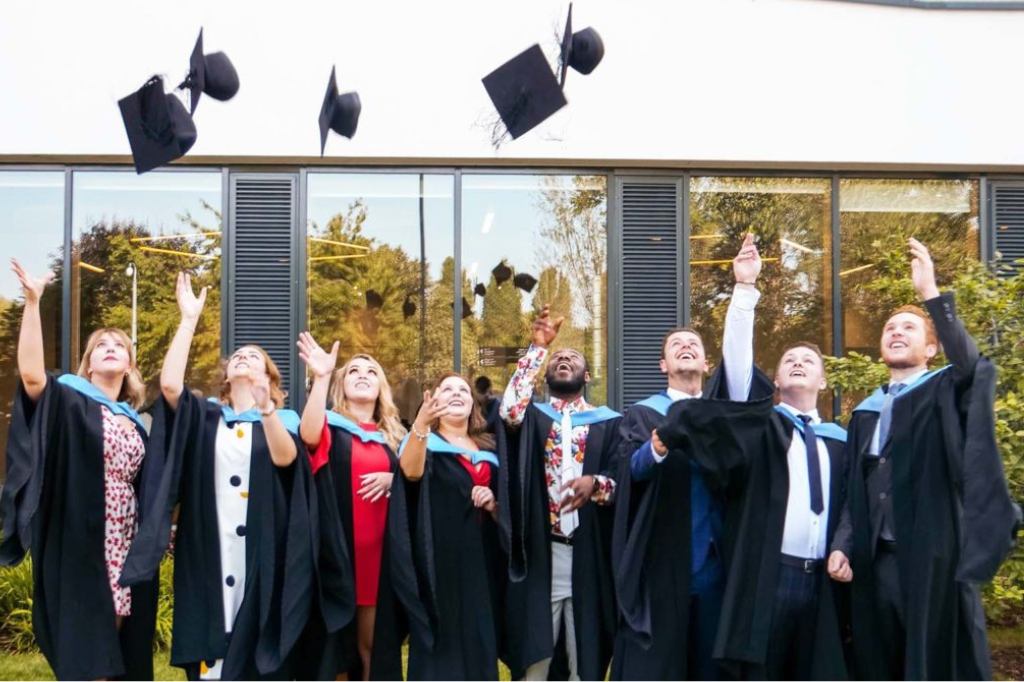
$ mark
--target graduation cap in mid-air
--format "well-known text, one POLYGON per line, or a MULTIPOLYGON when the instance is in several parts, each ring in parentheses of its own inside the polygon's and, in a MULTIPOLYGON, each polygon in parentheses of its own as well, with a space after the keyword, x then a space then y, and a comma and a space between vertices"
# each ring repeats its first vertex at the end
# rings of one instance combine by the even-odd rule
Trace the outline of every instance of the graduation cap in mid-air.
POLYGON ((476 296, 483 297, 486 295, 486 286, 482 283, 478 283, 474 289, 474 293, 476 296))
POLYGON ((358 93, 354 92, 339 94, 335 76, 335 66, 332 69, 319 117, 319 123, 321 143, 321 156, 323 156, 329 129, 349 139, 355 135, 361 110, 361 103, 358 93))
POLYGON ((493 276, 494 276, 496 284, 500 287, 505 282, 512 278, 513 273, 511 269, 507 266, 503 260, 500 264, 491 270, 493 276))
POLYGON ((538 280, 532 276, 526 273, 519 273, 514 276, 513 280, 514 286, 530 294, 538 282, 538 280))
POLYGON ((407 295, 403 304, 402 309, 404 319, 408 319, 414 316, 416 312, 417 308, 410 295, 407 295))
POLYGON ((137 173, 141 174, 184 156, 195 143, 197 134, 193 120, 181 100, 173 94, 164 92, 164 83, 161 77, 153 76, 139 90, 118 101, 137 173))
POLYGON ((557 78, 553 72, 540 46, 536 44, 495 69, 481 80, 501 120, 512 139, 517 139, 538 125, 567 104, 557 78))
MULTIPOLYGON (((461 300, 462 306, 461 319, 466 319, 472 315, 472 308, 464 296, 461 300)), ((454 304, 450 304, 450 305, 454 312, 454 304)))
POLYGON ((219 101, 227 101, 234 97, 239 89, 239 75, 225 52, 203 53, 203 32, 201 28, 190 59, 190 72, 177 89, 188 89, 190 93, 191 113, 194 115, 201 96, 205 94, 219 101))
POLYGON ((588 27, 577 32, 572 32, 572 4, 570 4, 561 47, 559 83, 560 87, 564 89, 567 72, 570 67, 583 75, 588 75, 596 68, 603 58, 604 54, 604 47, 602 39, 595 29, 588 27))
POLYGON ((379 310, 383 308, 384 301, 381 295, 373 289, 368 289, 365 293, 366 308, 379 310))

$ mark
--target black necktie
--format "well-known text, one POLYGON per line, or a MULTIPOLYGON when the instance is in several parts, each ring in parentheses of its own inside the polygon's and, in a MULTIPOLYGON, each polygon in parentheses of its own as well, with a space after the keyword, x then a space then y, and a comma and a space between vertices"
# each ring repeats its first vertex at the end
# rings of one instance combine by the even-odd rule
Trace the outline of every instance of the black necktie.
POLYGON ((817 440, 812 424, 812 417, 802 414, 798 416, 804 425, 803 433, 806 452, 809 477, 811 510, 816 514, 820 514, 824 509, 820 464, 818 455, 817 440))
POLYGON ((906 385, 902 383, 895 383, 888 388, 886 397, 881 410, 879 420, 879 430, 878 453, 880 455, 890 435, 893 405, 895 399, 904 389, 906 385))

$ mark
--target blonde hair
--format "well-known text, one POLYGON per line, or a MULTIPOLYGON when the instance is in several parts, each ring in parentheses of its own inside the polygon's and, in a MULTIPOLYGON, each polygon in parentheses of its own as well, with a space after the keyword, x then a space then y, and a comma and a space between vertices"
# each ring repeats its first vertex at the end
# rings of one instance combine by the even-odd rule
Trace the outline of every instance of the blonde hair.
MULTIPOLYGON (((239 348, 254 348, 263 356, 269 381, 270 396, 276 408, 283 408, 287 393, 281 389, 281 374, 279 369, 265 350, 256 344, 245 344, 239 348)), ((230 405, 231 389, 230 384, 227 379, 227 368, 231 357, 220 360, 220 402, 230 405)))
POLYGON ((135 409, 141 407, 145 400, 146 386, 136 365, 135 350, 129 336, 122 329, 111 327, 106 327, 94 331, 88 338, 76 375, 91 381, 90 375, 90 363, 89 358, 105 333, 113 336, 123 343, 128 350, 130 367, 123 379, 117 400, 121 402, 127 402, 135 409))
MULTIPOLYGON (((472 409, 469 416, 467 433, 480 450, 494 451, 496 447, 496 441, 494 435, 489 432, 487 422, 483 415, 479 402, 474 399, 472 403, 472 409)), ((472 385, 467 378, 458 372, 449 371, 442 374, 434 383, 431 391, 432 395, 446 379, 454 377, 464 381, 469 388, 472 396, 472 385)), ((435 431, 439 430, 440 419, 435 419, 430 426, 431 430, 435 431)))
POLYGON ((396 452, 407 431, 401 422, 398 409, 394 403, 391 390, 383 368, 372 356, 365 354, 357 354, 350 357, 340 369, 335 370, 332 380, 330 395, 333 405, 332 410, 356 422, 358 418, 350 411, 344 389, 344 377, 355 360, 365 360, 377 371, 379 379, 379 391, 373 414, 374 422, 383 435, 389 446, 396 452))

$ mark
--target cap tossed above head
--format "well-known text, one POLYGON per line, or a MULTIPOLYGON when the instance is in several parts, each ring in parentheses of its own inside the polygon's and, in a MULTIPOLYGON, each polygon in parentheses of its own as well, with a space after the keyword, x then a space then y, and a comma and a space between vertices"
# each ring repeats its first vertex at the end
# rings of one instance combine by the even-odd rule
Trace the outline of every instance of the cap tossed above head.
POLYGON ((513 280, 514 286, 530 294, 538 282, 538 280, 532 276, 526 273, 519 273, 515 275, 513 280))
POLYGON ((411 295, 407 295, 403 304, 402 309, 404 319, 408 319, 414 316, 417 310, 416 306, 411 297, 411 295))
POLYGON ((365 293, 366 308, 379 310, 383 308, 384 301, 381 295, 373 289, 368 289, 365 293))
POLYGON ((190 71, 185 80, 177 88, 190 90, 191 113, 195 114, 201 95, 205 94, 219 101, 227 101, 234 97, 239 89, 239 77, 231 61, 224 52, 203 53, 203 32, 201 28, 190 59, 190 71))
POLYGON ((476 296, 483 297, 486 295, 486 286, 482 283, 478 283, 474 289, 474 293, 476 296))
POLYGON ((595 29, 588 27, 577 32, 573 33, 572 28, 572 4, 570 4, 564 33, 561 48, 559 83, 561 88, 564 88, 568 67, 584 75, 588 75, 599 65, 604 55, 604 47, 602 39, 595 29))
POLYGON ((361 110, 361 103, 358 93, 354 92, 339 94, 335 77, 335 66, 332 70, 327 87, 319 117, 319 122, 321 142, 321 156, 323 156, 329 129, 334 131, 338 134, 350 139, 355 135, 361 110))
POLYGON ((508 267, 503 260, 500 264, 491 270, 493 276, 494 276, 496 284, 500 287, 505 282, 512 278, 513 274, 511 268, 508 267))
POLYGON ((173 94, 165 93, 163 79, 155 75, 135 92, 122 99, 118 103, 129 141, 137 173, 141 174, 184 156, 195 143, 197 134, 193 120, 180 99, 173 94))
POLYGON ((515 140, 538 125, 567 104, 556 77, 553 72, 539 45, 534 45, 483 77, 483 84, 509 135, 515 140))

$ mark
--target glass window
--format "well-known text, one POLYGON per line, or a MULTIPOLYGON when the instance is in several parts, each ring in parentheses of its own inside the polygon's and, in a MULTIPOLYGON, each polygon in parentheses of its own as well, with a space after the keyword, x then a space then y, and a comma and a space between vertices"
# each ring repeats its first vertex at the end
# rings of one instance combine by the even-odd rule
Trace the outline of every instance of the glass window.
POLYGON ((893 259, 891 254, 906 253, 907 238, 915 237, 928 247, 936 264, 936 274, 940 287, 949 284, 956 271, 967 261, 979 258, 978 207, 978 182, 971 180, 905 180, 872 179, 868 180, 843 180, 840 184, 841 283, 843 312, 844 349, 878 357, 881 330, 892 309, 917 299, 908 281, 903 289, 893 288, 887 277, 906 277, 909 270, 909 256, 893 259))
MULTIPOLYGON (((701 331, 709 358, 714 363, 720 356, 724 321, 734 283, 731 261, 735 257, 747 232, 753 232, 764 264, 757 286, 762 295, 756 312, 755 341, 755 362, 772 376, 785 346, 797 341, 813 341, 825 354, 832 353, 831 184, 829 179, 696 177, 691 180, 690 202, 691 218, 690 247, 690 309, 693 326, 701 331)), ((818 405, 824 416, 831 413, 831 394, 823 393, 818 405)))
POLYGON ((517 358, 530 344, 529 324, 545 303, 550 303, 553 317, 566 317, 553 349, 571 347, 582 351, 590 364, 592 380, 586 396, 593 405, 607 403, 607 181, 605 176, 535 175, 463 175, 462 212, 462 256, 463 294, 471 312, 462 323, 462 370, 473 378, 483 375, 491 379, 495 395, 500 395, 515 369, 517 358), (499 284, 494 274, 519 276, 519 287, 512 277, 499 284), (474 292, 482 284, 481 296, 474 292))
MULTIPOLYGON (((62 288, 64 240, 64 172, 22 172, 2 171, 0 175, 0 228, 7 256, 17 258, 32 275, 38 277, 52 270, 58 277, 45 291, 40 306, 43 332, 46 369, 59 373, 61 360, 62 288)), ((4 461, 12 406, 17 384, 17 346, 24 300, 19 281, 6 262, 0 268, 0 482, 6 479, 4 461)))
POLYGON ((307 285, 308 329, 324 348, 340 339, 339 366, 352 354, 367 353, 378 359, 386 373, 403 420, 411 423, 421 402, 423 384, 453 367, 454 176, 444 174, 308 174, 307 285))
POLYGON ((155 398, 164 356, 179 322, 175 291, 176 272, 190 272, 194 288, 209 287, 205 309, 194 338, 186 380, 191 388, 215 396, 220 355, 221 309, 220 293, 222 217, 220 172, 153 172, 139 176, 132 172, 80 172, 73 174, 73 248, 71 344, 72 363, 75 368, 91 331, 104 326, 119 327, 136 339, 138 364, 149 389, 149 398, 155 398))

